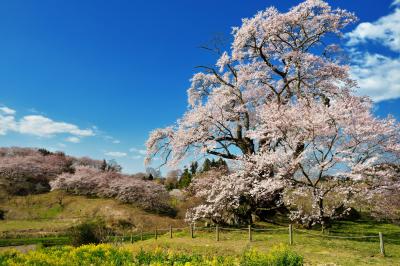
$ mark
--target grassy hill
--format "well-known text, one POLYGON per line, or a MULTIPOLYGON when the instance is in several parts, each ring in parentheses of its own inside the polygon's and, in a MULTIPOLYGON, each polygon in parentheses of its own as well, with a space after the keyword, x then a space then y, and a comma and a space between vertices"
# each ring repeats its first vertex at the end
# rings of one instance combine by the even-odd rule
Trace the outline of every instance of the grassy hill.
MULTIPOLYGON (((141 250, 149 251, 160 250, 185 254, 197 254, 207 256, 239 256, 252 247, 261 252, 267 252, 274 246, 281 244, 288 245, 288 228, 266 223, 258 223, 257 228, 272 229, 271 231, 258 231, 253 233, 253 242, 248 242, 248 234, 246 230, 238 231, 221 229, 219 243, 215 239, 215 229, 201 230, 196 228, 194 238, 190 236, 189 231, 183 220, 146 212, 132 205, 124 204, 112 199, 105 199, 66 195, 60 192, 51 192, 45 194, 20 197, 13 197, 0 205, 0 209, 6 210, 6 220, 0 222, 0 242, 8 240, 4 238, 13 238, 9 244, 29 244, 38 243, 63 244, 64 239, 60 237, 51 237, 52 234, 56 235, 74 225, 94 217, 102 217, 111 226, 125 235, 125 243, 118 243, 135 253, 141 250), (170 224, 175 228, 186 228, 180 231, 175 230, 171 240, 167 230, 159 230, 159 236, 157 240, 153 237, 155 227, 162 229, 169 228, 170 224), (142 227, 147 234, 141 242, 138 237, 138 233, 142 227), (135 243, 130 243, 130 235, 134 235, 135 243), (24 237, 20 242, 16 241, 19 237, 24 237), (44 235, 48 237, 38 238, 44 235)), ((366 220, 353 222, 344 221, 335 223, 322 237, 320 231, 294 231, 294 244, 289 248, 304 257, 306 265, 400 265, 400 226, 366 220), (379 239, 376 237, 368 239, 353 239, 331 238, 326 236, 337 236, 341 237, 365 235, 377 236, 379 232, 383 232, 385 241, 386 257, 381 256, 379 248, 379 239)))
POLYGON ((111 226, 117 229, 134 231, 140 228, 144 230, 157 227, 181 226, 183 221, 165 216, 161 216, 155 213, 146 212, 132 205, 121 203, 114 199, 92 198, 81 196, 68 195, 58 191, 54 191, 49 193, 25 196, 15 196, 0 204, 0 209, 6 211, 6 219, 0 222, 0 236, 6 234, 25 234, 39 235, 55 233, 65 230, 79 222, 97 217, 101 217, 111 226))

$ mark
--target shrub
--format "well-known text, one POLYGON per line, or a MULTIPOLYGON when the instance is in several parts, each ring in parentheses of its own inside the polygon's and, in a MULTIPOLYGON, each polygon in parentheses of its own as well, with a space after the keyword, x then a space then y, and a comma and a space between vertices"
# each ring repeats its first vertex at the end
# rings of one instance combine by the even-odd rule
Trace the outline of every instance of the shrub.
POLYGON ((92 220, 88 221, 81 223, 81 224, 71 228, 69 231, 69 236, 71 240, 71 244, 75 246, 79 246, 87 244, 98 244, 104 242, 109 234, 111 233, 111 230, 108 228, 103 220, 92 220))

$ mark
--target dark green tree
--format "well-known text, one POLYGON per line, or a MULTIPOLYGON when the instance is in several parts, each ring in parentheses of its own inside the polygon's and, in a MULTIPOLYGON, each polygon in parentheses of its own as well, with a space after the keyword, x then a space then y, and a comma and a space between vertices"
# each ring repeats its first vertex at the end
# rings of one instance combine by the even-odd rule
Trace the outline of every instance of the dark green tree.
POLYGON ((212 166, 211 163, 212 165, 211 159, 210 161, 207 157, 203 163, 202 170, 202 172, 206 172, 210 170, 211 170, 212 166))
POLYGON ((104 158, 100 167, 100 170, 104 172, 107 170, 107 166, 108 166, 106 161, 104 158))
POLYGON ((193 177, 197 172, 198 166, 198 162, 196 161, 194 162, 192 162, 190 166, 190 172, 192 175, 193 177))
POLYGON ((150 173, 148 177, 148 180, 152 180, 150 181, 154 180, 154 178, 152 174, 150 173))
POLYGON ((222 168, 226 168, 228 167, 226 161, 221 158, 219 158, 217 162, 216 161, 217 167, 222 168))
POLYGON ((178 183, 178 187, 182 189, 183 188, 185 188, 189 186, 192 180, 192 175, 189 171, 185 166, 184 171, 180 178, 178 183))

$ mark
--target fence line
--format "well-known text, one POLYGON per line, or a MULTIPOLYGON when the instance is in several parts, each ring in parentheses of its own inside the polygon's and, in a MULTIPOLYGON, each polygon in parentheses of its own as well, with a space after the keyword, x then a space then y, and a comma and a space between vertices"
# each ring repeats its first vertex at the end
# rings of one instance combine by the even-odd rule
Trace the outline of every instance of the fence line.
MULTIPOLYGON (((294 229, 292 225, 287 226, 289 227, 275 228, 253 228, 250 226, 246 228, 235 228, 219 227, 218 225, 214 227, 196 227, 192 224, 187 227, 174 228, 171 226, 167 229, 155 229, 155 234, 151 232, 142 232, 139 234, 131 234, 127 236, 122 236, 120 239, 124 241, 128 236, 132 243, 134 238, 140 238, 141 241, 145 235, 150 236, 154 235, 155 239, 158 239, 158 232, 163 231, 169 232, 171 238, 173 238, 173 232, 180 230, 188 230, 192 238, 196 237, 194 232, 204 230, 211 231, 215 230, 216 236, 216 241, 220 241, 220 235, 221 231, 242 232, 247 232, 248 236, 249 242, 253 241, 253 232, 273 232, 285 230, 288 230, 289 242, 290 245, 293 245, 294 241, 294 232, 302 233, 313 237, 317 237, 337 239, 373 239, 379 238, 379 243, 380 253, 385 257, 385 252, 383 235, 380 231, 378 235, 352 236, 341 236, 327 235, 311 233, 307 231, 299 229, 294 229)), ((118 240, 118 236, 114 236, 114 240, 118 240)))
MULTIPOLYGON (((253 228, 249 226, 245 228, 232 228, 216 226, 206 227, 196 227, 193 223, 185 227, 172 227, 170 224, 169 228, 155 228, 151 231, 144 232, 143 229, 138 229, 141 231, 132 232, 121 235, 110 235, 106 237, 107 241, 117 243, 119 239, 121 243, 129 240, 133 243, 135 238, 136 241, 152 238, 158 239, 159 235, 169 233, 171 239, 173 236, 173 232, 189 230, 188 231, 191 238, 195 238, 196 232, 202 231, 206 231, 210 232, 215 231, 216 237, 216 241, 220 241, 220 234, 224 231, 244 233, 247 233, 249 242, 253 241, 253 232, 270 232, 285 231, 287 230, 289 238, 289 243, 291 246, 294 242, 294 232, 308 235, 313 237, 317 237, 335 239, 379 239, 379 243, 380 253, 385 257, 385 252, 383 235, 380 231, 378 235, 360 235, 356 236, 354 235, 348 236, 330 235, 313 233, 305 230, 294 228, 291 224, 287 227, 280 226, 280 228, 253 228)), ((59 233, 63 231, 55 231, 59 233)), ((390 238, 385 240, 391 240, 390 238)))
POLYGON ((305 231, 306 230, 295 229, 295 231, 303 233, 311 236, 318 237, 330 238, 347 239, 357 239, 374 238, 379 238, 379 234, 378 236, 371 236, 373 235, 365 236, 336 236, 330 235, 316 234, 305 231))

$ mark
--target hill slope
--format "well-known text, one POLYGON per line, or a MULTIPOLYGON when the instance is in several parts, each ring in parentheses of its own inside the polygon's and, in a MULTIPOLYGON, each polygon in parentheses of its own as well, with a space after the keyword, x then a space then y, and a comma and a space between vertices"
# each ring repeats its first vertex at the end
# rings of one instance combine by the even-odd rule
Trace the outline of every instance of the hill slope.
POLYGON ((15 196, 0 204, 0 209, 6 210, 5 220, 0 221, 0 234, 21 233, 43 234, 62 231, 79 222, 97 217, 102 217, 112 227, 126 231, 136 231, 143 227, 143 230, 157 227, 161 228, 165 228, 170 225, 175 226, 180 226, 185 223, 181 220, 144 211, 132 205, 124 204, 114 199, 92 198, 70 195, 57 191, 36 195, 22 196, 15 196))

